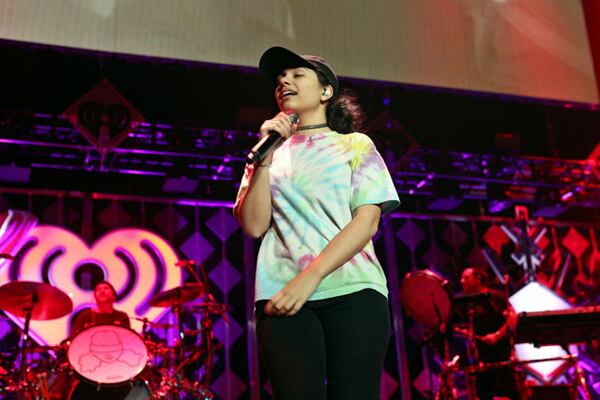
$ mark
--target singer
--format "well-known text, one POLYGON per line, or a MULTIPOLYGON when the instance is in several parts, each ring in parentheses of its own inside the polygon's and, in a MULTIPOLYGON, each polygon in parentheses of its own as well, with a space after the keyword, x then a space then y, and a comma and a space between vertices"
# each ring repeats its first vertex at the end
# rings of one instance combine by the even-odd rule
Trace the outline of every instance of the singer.
POLYGON ((326 400, 378 399, 381 371, 389 340, 390 326, 386 279, 375 253, 371 238, 377 232, 380 215, 392 211, 400 203, 388 170, 370 138, 358 132, 363 116, 355 98, 346 91, 340 92, 337 75, 323 58, 316 56, 301 56, 283 47, 272 47, 263 54, 259 63, 259 70, 274 87, 275 99, 281 112, 260 127, 262 137, 277 132, 283 139, 275 149, 268 149, 261 160, 247 165, 233 211, 246 233, 255 238, 262 237, 257 263, 255 300, 256 326, 259 343, 276 399, 326 400), (294 124, 291 115, 297 116, 300 121, 294 124))

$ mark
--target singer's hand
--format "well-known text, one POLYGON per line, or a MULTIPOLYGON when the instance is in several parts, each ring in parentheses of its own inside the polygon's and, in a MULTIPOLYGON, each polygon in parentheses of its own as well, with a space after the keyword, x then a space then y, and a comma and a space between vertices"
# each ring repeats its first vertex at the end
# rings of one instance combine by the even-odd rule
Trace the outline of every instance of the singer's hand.
POLYGON ((286 140, 291 134, 295 132, 296 124, 293 125, 289 115, 284 112, 280 112, 274 118, 265 121, 260 128, 260 132, 261 138, 265 136, 268 132, 272 130, 278 132, 286 140))
POLYGON ((295 315, 301 308, 313 293, 321 281, 321 277, 307 268, 293 279, 287 283, 285 287, 269 300, 265 307, 265 313, 270 315, 289 316, 295 315))

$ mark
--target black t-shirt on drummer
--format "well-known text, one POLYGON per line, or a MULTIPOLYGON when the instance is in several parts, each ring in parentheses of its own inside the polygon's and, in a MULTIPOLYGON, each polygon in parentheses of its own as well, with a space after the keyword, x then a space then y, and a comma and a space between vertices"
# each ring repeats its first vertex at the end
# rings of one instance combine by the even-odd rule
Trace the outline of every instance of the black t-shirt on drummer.
POLYGON ((91 309, 86 309, 79 314, 73 321, 71 331, 71 336, 77 333, 81 330, 90 326, 102 324, 111 324, 123 326, 128 328, 130 327, 130 323, 128 315, 122 311, 114 310, 110 313, 99 313, 91 309))
MULTIPOLYGON (((505 296, 501 292, 491 289, 487 292, 489 296, 486 301, 483 301, 476 305, 474 311, 474 330, 477 337, 496 332, 505 324, 506 320, 504 313, 508 306, 505 296)), ((479 340, 476 341, 480 359, 483 362, 491 362, 509 360, 511 353, 510 342, 508 338, 504 337, 494 345, 490 346, 483 343, 479 340)))

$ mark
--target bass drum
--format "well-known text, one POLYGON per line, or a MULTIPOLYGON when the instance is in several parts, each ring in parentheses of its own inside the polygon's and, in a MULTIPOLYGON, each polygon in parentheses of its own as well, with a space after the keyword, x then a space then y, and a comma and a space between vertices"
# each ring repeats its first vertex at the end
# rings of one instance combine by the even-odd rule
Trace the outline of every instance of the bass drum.
POLYGON ((152 397, 148 384, 141 379, 137 379, 129 383, 118 386, 103 387, 84 381, 77 382, 72 391, 68 399, 75 400, 109 399, 112 400, 144 400, 151 399, 152 397))
POLYGON ((400 293, 400 299, 402 304, 408 315, 429 329, 439 328, 441 324, 446 322, 450 316, 452 311, 452 296, 449 287, 448 281, 444 279, 434 272, 429 270, 419 270, 407 274, 401 286, 400 293))
POLYGON ((146 368, 149 358, 147 347, 143 339, 134 331, 129 328, 117 325, 104 324, 91 326, 77 333, 70 342, 67 354, 69 363, 79 380, 74 386, 69 398, 80 400, 102 399, 121 400, 141 400, 150 398, 150 391, 146 383, 140 377, 141 372, 146 368))

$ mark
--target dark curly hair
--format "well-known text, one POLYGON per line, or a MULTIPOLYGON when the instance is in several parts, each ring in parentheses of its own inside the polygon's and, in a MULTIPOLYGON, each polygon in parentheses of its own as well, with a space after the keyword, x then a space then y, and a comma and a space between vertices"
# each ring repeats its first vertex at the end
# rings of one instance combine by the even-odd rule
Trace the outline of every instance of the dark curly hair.
MULTIPOLYGON (((326 117, 328 125, 331 129, 340 133, 347 133, 358 132, 362 130, 363 124, 366 118, 355 94, 350 89, 345 89, 328 101, 326 112, 326 117)), ((318 71, 316 71, 320 83, 324 86, 330 85, 323 74, 318 71)))
POLYGON ((105 280, 104 280, 97 282, 94 286, 94 294, 96 290, 100 285, 108 285, 111 290, 115 298, 119 297, 118 296, 117 292, 113 285, 109 282, 105 280))

